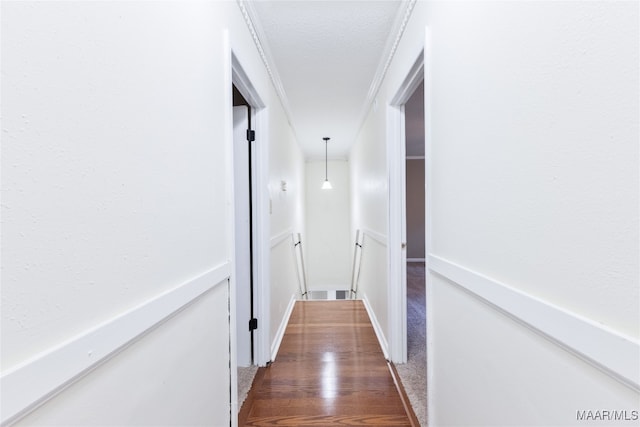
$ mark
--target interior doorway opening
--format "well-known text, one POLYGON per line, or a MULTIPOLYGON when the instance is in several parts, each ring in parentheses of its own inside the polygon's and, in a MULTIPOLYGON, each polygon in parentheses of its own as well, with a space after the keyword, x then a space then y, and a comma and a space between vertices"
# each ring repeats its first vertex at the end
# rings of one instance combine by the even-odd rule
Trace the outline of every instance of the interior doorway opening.
POLYGON ((406 202, 405 219, 405 231, 407 248, 407 263, 425 263, 425 231, 426 227, 425 214, 425 143, 424 98, 424 82, 421 82, 407 101, 404 107, 405 135, 405 198, 406 202))
MULTIPOLYGON (((407 104, 411 107, 416 103, 416 99, 411 100, 416 91, 424 83, 424 55, 421 51, 418 57, 404 79, 390 103, 388 110, 388 139, 387 150, 389 179, 388 268, 390 326, 389 349, 391 361, 397 364, 403 364, 407 362, 407 218, 407 194, 406 190, 407 170, 407 129, 406 114, 407 104)), ((425 145, 424 135, 421 142, 418 137, 412 146, 425 145)), ((423 192, 426 186, 426 180, 423 186, 423 192)), ((420 113, 411 112, 412 116, 420 113)), ((424 118, 424 106, 422 113, 424 118)))
POLYGON ((426 352, 426 310, 425 277, 426 240, 425 189, 425 137, 424 82, 422 80, 404 105, 405 183, 404 188, 405 208, 403 222, 403 235, 405 236, 406 248, 405 279, 406 277, 407 363, 412 364, 416 358, 420 359, 420 363, 425 362, 426 352))
POLYGON ((232 87, 233 147, 233 172, 234 236, 234 265, 235 307, 234 313, 235 321, 235 375, 237 379, 237 401, 239 407, 246 395, 257 370, 256 341, 254 332, 257 328, 257 320, 255 299, 256 295, 255 242, 255 234, 256 228, 254 204, 255 200, 254 151, 255 132, 253 126, 254 109, 233 83, 232 87))
POLYGON ((234 84, 233 88, 233 151, 234 173, 235 251, 235 266, 237 345, 237 367, 248 367, 254 365, 255 344, 253 331, 254 307, 254 245, 253 198, 252 189, 253 185, 252 160, 253 155, 252 120, 252 109, 250 105, 234 84))
MULTIPOLYGON (((410 396, 415 397, 420 396, 423 402, 426 397, 426 329, 426 278, 425 261, 426 253, 425 242, 426 226, 425 203, 425 145, 424 82, 421 82, 404 105, 405 139, 405 195, 404 234, 406 238, 406 260, 404 277, 406 278, 406 353, 407 357, 406 364, 397 367, 404 386, 410 396)), ((426 422, 426 406, 417 402, 412 402, 416 415, 421 422, 426 422)))
POLYGON ((427 180, 429 170, 427 149, 428 113, 425 93, 428 87, 425 74, 424 51, 421 51, 392 98, 388 108, 388 140, 387 149, 389 177, 389 221, 388 225, 389 301, 390 322, 389 347, 390 359, 396 366, 405 389, 412 389, 412 395, 422 396, 419 402, 412 402, 417 417, 424 420, 426 416, 426 376, 427 330, 426 323, 427 311, 426 296, 427 292, 425 260, 428 256, 429 226, 426 216, 427 180))
POLYGON ((232 265, 229 300, 230 404, 231 425, 236 427, 238 411, 250 387, 253 377, 259 366, 267 366, 271 359, 269 334, 270 328, 270 234, 269 199, 268 187, 269 169, 268 109, 252 80, 232 50, 227 36, 226 43, 228 72, 225 77, 228 91, 224 98, 228 109, 225 115, 225 140, 228 181, 227 194, 228 214, 228 244, 231 249, 232 265), (238 283, 240 274, 245 274, 244 285, 238 283), (236 200, 244 202, 244 207, 236 207, 236 200), (243 262, 246 267, 238 269, 237 264, 243 262), (237 214, 245 215, 241 221, 237 214), (243 220, 245 225, 235 225, 243 220), (249 119, 251 124, 249 133, 249 119))

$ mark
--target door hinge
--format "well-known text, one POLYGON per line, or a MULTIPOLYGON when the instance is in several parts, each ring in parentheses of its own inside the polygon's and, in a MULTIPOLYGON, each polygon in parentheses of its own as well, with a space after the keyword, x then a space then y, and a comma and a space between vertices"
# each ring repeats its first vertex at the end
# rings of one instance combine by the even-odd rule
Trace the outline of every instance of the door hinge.
POLYGON ((248 142, 252 142, 255 141, 255 131, 250 129, 247 129, 247 140, 248 142))
POLYGON ((253 318, 249 320, 249 331, 252 331, 257 329, 258 327, 258 322, 257 318, 253 318))

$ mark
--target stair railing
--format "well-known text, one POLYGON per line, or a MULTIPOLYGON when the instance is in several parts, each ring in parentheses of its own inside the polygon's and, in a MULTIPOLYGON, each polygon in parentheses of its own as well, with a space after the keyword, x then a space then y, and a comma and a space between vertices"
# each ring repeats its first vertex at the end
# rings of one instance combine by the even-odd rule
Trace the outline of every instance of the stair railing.
POLYGON ((360 274, 360 269, 361 265, 363 244, 364 238, 364 234, 361 230, 357 230, 356 233, 353 261, 351 280, 350 298, 354 300, 357 296, 358 285, 360 274))
POLYGON ((301 234, 299 233, 292 233, 292 237, 294 248, 294 254, 296 258, 296 266, 300 290, 301 297, 308 300, 308 295, 306 273, 304 262, 303 251, 302 247, 301 234))

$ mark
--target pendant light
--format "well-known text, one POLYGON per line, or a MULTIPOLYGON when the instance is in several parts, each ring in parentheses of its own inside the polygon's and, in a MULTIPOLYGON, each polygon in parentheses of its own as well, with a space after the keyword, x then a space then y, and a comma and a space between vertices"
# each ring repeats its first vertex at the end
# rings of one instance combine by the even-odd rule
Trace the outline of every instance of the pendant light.
POLYGON ((332 189, 332 186, 328 179, 328 163, 327 150, 328 142, 330 138, 328 137, 322 137, 325 142, 325 180, 323 183, 321 188, 324 190, 328 189, 332 189))

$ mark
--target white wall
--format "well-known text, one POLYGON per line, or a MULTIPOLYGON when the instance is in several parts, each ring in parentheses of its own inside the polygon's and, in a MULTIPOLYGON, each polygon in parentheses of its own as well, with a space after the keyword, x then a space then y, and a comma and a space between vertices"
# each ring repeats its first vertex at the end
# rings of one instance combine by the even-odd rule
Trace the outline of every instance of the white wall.
MULTIPOLYGON (((639 389, 613 380, 617 360, 625 360, 622 379, 637 383, 639 325, 638 142, 638 2, 481 2, 418 2, 378 97, 378 111, 393 98, 424 44, 426 25, 431 38, 425 57, 427 70, 426 105, 430 118, 427 181, 431 191, 426 218, 431 221, 427 260, 428 273, 429 419, 433 425, 577 425, 576 410, 586 409, 639 410, 639 389), (623 351, 586 364, 578 356, 577 346, 593 356, 609 342, 621 343, 623 351), (492 299, 492 293, 511 292, 533 309, 525 313, 514 301, 492 299), (545 313, 555 313, 570 319, 560 324, 544 325, 545 313), (564 329, 568 324, 590 332, 584 336, 564 329), (555 343, 542 337, 555 334, 564 337, 555 343)), ((385 180, 381 157, 386 129, 370 132, 381 120, 380 112, 371 111, 351 157, 354 192, 353 227, 368 224, 377 216, 364 208, 371 198, 366 183, 385 180)), ((385 305, 374 309, 381 319, 386 317, 385 305)), ((382 200, 385 191, 379 186, 375 194, 382 200)))
POLYGON ((360 132, 356 143, 352 149, 349 161, 350 166, 351 200, 351 227, 355 242, 356 229, 364 234, 360 275, 358 282, 358 297, 363 299, 371 309, 370 315, 375 326, 379 326, 379 337, 382 341, 383 351, 389 351, 384 344, 388 339, 388 295, 386 287, 386 280, 388 272, 387 251, 388 205, 388 188, 386 147, 382 138, 385 133, 385 109, 373 107, 360 132))
POLYGON ((547 426, 576 425, 637 425, 638 420, 596 422, 576 421, 577 410, 610 410, 627 411, 625 417, 631 420, 634 410, 638 412, 640 403, 638 393, 551 342, 466 292, 452 282, 435 275, 432 278, 433 315, 429 320, 437 325, 433 330, 435 383, 430 390, 434 410, 429 415, 430 422, 435 425, 547 426))
MULTIPOLYGON (((45 402, 43 393, 71 385, 23 420, 22 424, 147 425, 163 422, 179 425, 229 425, 229 321, 228 314, 232 219, 228 141, 231 137, 230 55, 225 46, 225 29, 229 29, 229 43, 267 107, 270 137, 279 140, 269 147, 271 175, 290 174, 297 189, 287 200, 273 200, 272 227, 300 228, 303 221, 303 163, 271 83, 235 2, 183 3, 159 2, 2 2, 2 354, 3 420, 11 410, 45 402)), ((277 256, 268 261, 278 266, 277 256)))
POLYGON ((271 202, 271 224, 272 236, 276 236, 292 227, 294 232, 304 232, 305 204, 304 192, 305 186, 304 159, 291 130, 281 109, 270 113, 273 124, 269 126, 270 138, 270 158, 269 191, 271 202), (286 184, 286 191, 282 191, 281 184, 283 180, 286 184))
POLYGON ((269 190, 271 205, 271 241, 270 256, 271 260, 270 283, 270 325, 264 325, 269 331, 269 343, 271 360, 274 356, 285 329, 291 309, 291 301, 299 292, 300 284, 298 279, 295 255, 291 234, 304 233, 304 194, 305 188, 304 159, 283 113, 279 112, 279 117, 276 126, 270 126, 270 167, 269 190), (282 182, 286 182, 286 190, 282 190, 282 182))
POLYGON ((433 209, 433 252, 483 272, 633 336, 640 336, 638 270, 638 44, 631 39, 638 34, 638 4, 601 2, 557 4, 548 1, 540 4, 483 4, 435 8, 425 11, 433 36, 432 56, 433 150, 433 209), (444 169, 455 166, 458 173, 444 169))
POLYGON ((193 5, 181 9, 164 2, 150 7, 140 3, 3 3, 3 161, 3 355, 3 368, 7 369, 36 354, 158 294, 227 259, 227 249, 211 237, 224 237, 225 208, 214 196, 225 192, 225 168, 221 156, 222 138, 215 142, 216 117, 222 126, 222 88, 214 83, 223 71, 209 50, 222 56, 221 43, 202 43, 200 39, 216 35, 208 24, 216 9, 193 5), (161 30, 167 23, 195 30, 174 35, 161 30), (165 66, 166 58, 172 58, 172 67, 165 66))
POLYGON ((221 330, 212 332, 211 326, 225 324, 228 311, 226 296, 228 290, 226 285, 217 287, 119 353, 73 384, 42 407, 20 421, 19 425, 50 426, 89 425, 94 424, 120 426, 145 425, 185 426, 208 425, 228 425, 229 401, 219 389, 223 387, 229 388, 229 373, 214 361, 218 358, 220 344, 228 341, 228 334, 221 330))
POLYGON ((306 216, 306 236, 303 237, 309 290, 318 290, 349 289, 351 279, 352 247, 355 241, 350 243, 350 199, 349 166, 348 162, 343 160, 330 160, 328 164, 328 175, 333 188, 329 190, 320 189, 325 179, 325 161, 308 161, 305 166, 306 190, 306 204, 305 208, 306 216))

